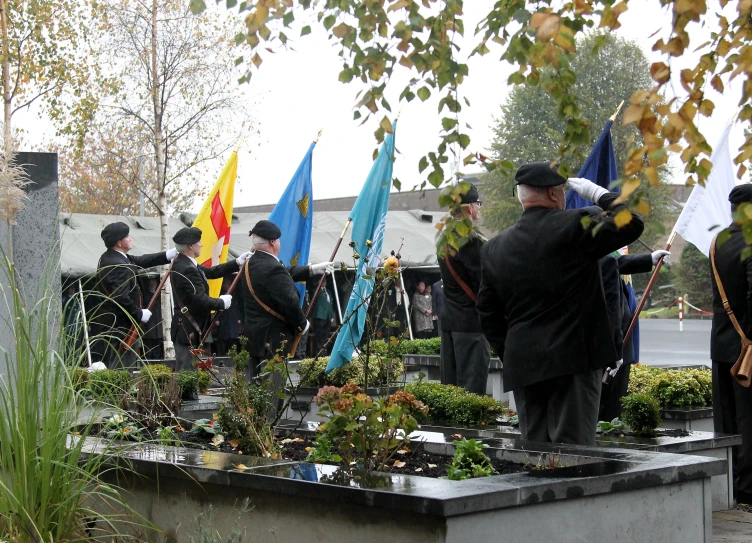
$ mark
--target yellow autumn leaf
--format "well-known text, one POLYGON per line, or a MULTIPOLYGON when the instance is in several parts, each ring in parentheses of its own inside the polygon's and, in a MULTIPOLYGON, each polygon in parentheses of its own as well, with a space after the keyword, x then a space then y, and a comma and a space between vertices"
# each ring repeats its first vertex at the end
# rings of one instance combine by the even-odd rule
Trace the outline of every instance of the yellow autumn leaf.
POLYGON ((415 472, 422 472, 422 468, 417 468, 416 467, 415 472))
POLYGON ((628 224, 633 219, 631 214, 628 209, 624 209, 617 213, 614 218, 614 221, 617 227, 620 228, 628 224))
POLYGON ((236 469, 240 471, 244 471, 249 469, 251 469, 243 464, 239 464, 234 466, 235 468, 236 469))
POLYGON ((437 464, 433 464, 429 463, 428 466, 430 468, 436 468, 437 466, 437 464))
POLYGON ((649 214, 651 209, 649 204, 646 202, 641 200, 634 206, 634 210, 638 213, 644 216, 649 214))
POLYGON ((314 449, 311 447, 306 447, 305 450, 306 452, 310 452, 314 449))
POLYGON ((622 119, 622 124, 627 125, 638 121, 642 118, 644 107, 640 105, 631 105, 625 112, 622 119))
POLYGON ((232 447, 234 449, 238 447, 239 445, 239 444, 238 440, 233 439, 228 442, 232 447))
POLYGON ((393 465, 394 467, 401 468, 405 466, 407 464, 403 461, 395 460, 394 464, 393 465))

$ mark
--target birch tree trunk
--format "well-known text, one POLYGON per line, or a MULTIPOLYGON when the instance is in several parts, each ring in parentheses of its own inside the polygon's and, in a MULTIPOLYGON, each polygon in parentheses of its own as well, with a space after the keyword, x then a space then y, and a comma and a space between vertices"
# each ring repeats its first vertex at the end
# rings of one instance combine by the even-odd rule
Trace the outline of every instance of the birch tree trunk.
MULTIPOLYGON (((167 202, 165 190, 165 183, 166 179, 164 145, 162 96, 157 61, 157 43, 158 29, 157 24, 158 4, 157 0, 152 0, 151 45, 151 71, 152 87, 151 91, 154 114, 154 147, 156 170, 156 185, 158 192, 158 210, 160 221, 161 250, 168 250, 169 226, 167 212, 167 202)), ((161 297, 161 302, 163 322, 164 346, 164 358, 174 358, 174 348, 171 338, 171 322, 172 310, 170 281, 166 281, 161 297)))

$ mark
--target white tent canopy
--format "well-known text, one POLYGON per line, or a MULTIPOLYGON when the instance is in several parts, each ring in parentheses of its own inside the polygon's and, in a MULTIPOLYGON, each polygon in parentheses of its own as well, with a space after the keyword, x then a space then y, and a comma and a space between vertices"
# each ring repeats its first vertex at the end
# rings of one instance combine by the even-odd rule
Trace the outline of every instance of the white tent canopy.
MULTIPOLYGON (((160 251, 159 217, 130 217, 106 215, 76 214, 60 214, 59 219, 61 243, 61 274, 76 277, 90 274, 95 271, 99 257, 105 249, 100 236, 101 230, 108 224, 119 221, 125 222, 131 229, 130 234, 134 241, 131 253, 137 255, 160 251)), ((386 232, 382 248, 383 255, 399 249, 404 267, 436 267, 435 237, 437 233, 435 223, 441 216, 440 212, 408 211, 390 211, 387 216, 386 232)), ((328 261, 350 213, 342 211, 314 213, 311 247, 309 261, 314 262, 328 261)), ((230 250, 235 256, 249 249, 248 233, 258 220, 269 218, 267 213, 234 214, 231 232, 230 250)), ((348 266, 353 267, 352 250, 348 245, 352 236, 348 232, 335 260, 345 262, 348 266)), ((169 218, 170 237, 184 225, 178 218, 169 218)))

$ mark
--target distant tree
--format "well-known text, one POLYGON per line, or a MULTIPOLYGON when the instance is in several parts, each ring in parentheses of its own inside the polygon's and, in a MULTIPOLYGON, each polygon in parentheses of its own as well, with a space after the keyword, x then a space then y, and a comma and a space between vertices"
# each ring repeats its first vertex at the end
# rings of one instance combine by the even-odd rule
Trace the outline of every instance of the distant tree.
MULTIPOLYGON (((565 121, 559 118, 556 104, 549 94, 537 87, 519 85, 513 88, 502 106, 494 128, 495 138, 492 146, 496 160, 513 162, 512 171, 494 171, 484 177, 484 226, 499 232, 515 222, 521 213, 521 207, 513 193, 513 174, 518 166, 527 162, 554 159, 559 156, 562 134, 566 129, 565 121)), ((572 61, 572 68, 578 74, 573 90, 583 108, 583 114, 591 122, 590 139, 569 148, 562 158, 575 173, 580 168, 603 128, 622 100, 628 100, 632 93, 650 84, 649 64, 639 45, 609 33, 595 32, 583 37, 578 43, 577 52, 572 61)), ((661 224, 671 212, 669 188, 659 183, 653 185, 645 182, 639 190, 651 204, 650 224, 643 238, 651 244, 663 231, 661 224)), ((611 129, 617 163, 622 164, 627 160, 636 140, 640 138, 639 129, 634 125, 624 125, 615 121, 611 129)))
POLYGON ((688 300, 694 305, 702 309, 711 310, 712 302, 712 294, 711 273, 709 259, 691 243, 687 243, 682 252, 680 261, 675 272, 679 290, 679 295, 687 295, 688 300))

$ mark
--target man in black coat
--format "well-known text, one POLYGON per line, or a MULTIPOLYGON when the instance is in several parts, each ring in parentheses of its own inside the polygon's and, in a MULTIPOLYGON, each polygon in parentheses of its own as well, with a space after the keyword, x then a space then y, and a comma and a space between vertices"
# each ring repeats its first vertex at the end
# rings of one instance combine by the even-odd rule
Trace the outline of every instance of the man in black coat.
POLYGON ((198 347, 202 337, 211 320, 211 312, 230 308, 232 295, 222 295, 218 298, 210 297, 207 279, 219 279, 237 272, 250 256, 248 252, 223 264, 211 267, 200 266, 195 259, 200 255, 202 246, 200 229, 194 227, 180 229, 173 238, 179 253, 173 264, 170 279, 173 291, 174 302, 171 335, 175 346, 177 370, 193 369, 193 356, 189 350, 198 347))
POLYGON ((618 196, 585 179, 571 178, 567 184, 585 199, 597 202, 600 208, 565 209, 565 180, 547 161, 523 165, 517 172, 518 195, 524 211, 517 223, 488 242, 482 252, 482 278, 477 307, 484 333, 504 363, 504 389, 514 391, 523 440, 594 445, 603 368, 614 365, 619 358, 609 323, 598 259, 638 239, 645 226, 638 216, 630 213, 628 222, 619 227, 614 218, 625 206, 616 202, 618 196))
MULTIPOLYGON (((441 333, 440 370, 442 383, 460 386, 471 392, 484 395, 486 391, 490 353, 489 345, 483 335, 479 318, 476 309, 476 299, 481 281, 481 249, 485 240, 474 231, 467 242, 454 254, 438 260, 443 286, 444 302, 441 314, 441 333)), ((462 214, 457 219, 468 218, 475 222, 480 219, 480 203, 477 188, 473 184, 461 198, 462 214)))
POLYGON ((297 333, 306 333, 310 324, 306 319, 300 304, 300 297, 295 285, 295 281, 305 281, 315 274, 330 273, 333 269, 332 262, 326 262, 314 265, 285 267, 278 257, 281 247, 280 240, 281 232, 275 224, 266 220, 258 222, 250 232, 253 254, 241 274, 242 297, 244 306, 244 336, 248 338, 246 348, 251 357, 248 377, 252 379, 259 373, 259 365, 264 361, 272 358, 285 340, 287 352, 291 347, 291 343, 297 333))
MULTIPOLYGON (((731 377, 730 371, 741 353, 741 339, 725 310, 716 279, 713 273, 713 316, 711 334, 711 348, 714 418, 714 431, 742 435, 742 444, 734 450, 733 466, 736 500, 741 503, 752 504, 752 388, 744 388, 731 377)), ((720 280, 726 294, 729 305, 747 338, 752 339, 752 258, 743 254, 748 248, 741 225, 734 221, 727 230, 731 236, 724 242, 719 244, 715 239, 715 263, 720 280)), ((742 184, 734 188, 729 195, 732 213, 743 203, 752 203, 752 184, 742 184)))
POLYGON ((631 365, 635 363, 634 356, 634 335, 625 344, 623 340, 632 318, 632 312, 629 306, 629 294, 626 282, 621 276, 650 272, 661 258, 670 256, 669 251, 659 250, 649 254, 625 255, 607 255, 600 260, 604 290, 609 316, 609 322, 612 328, 615 345, 619 358, 615 366, 606 369, 609 374, 608 382, 604 381, 601 394, 598 420, 610 421, 621 416, 622 410, 621 400, 627 393, 631 365))
POLYGON ((148 303, 144 299, 137 277, 144 269, 167 264, 178 253, 173 249, 158 253, 135 256, 128 254, 132 247, 133 242, 129 234, 129 226, 121 222, 115 222, 107 225, 101 232, 101 236, 107 249, 100 257, 97 267, 96 287, 104 296, 101 302, 97 304, 92 319, 96 336, 92 342, 92 351, 95 357, 111 368, 115 365, 131 368, 137 361, 136 345, 132 348, 121 348, 121 344, 134 322, 143 325, 149 322, 152 312, 142 307, 148 303))

